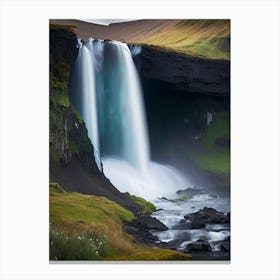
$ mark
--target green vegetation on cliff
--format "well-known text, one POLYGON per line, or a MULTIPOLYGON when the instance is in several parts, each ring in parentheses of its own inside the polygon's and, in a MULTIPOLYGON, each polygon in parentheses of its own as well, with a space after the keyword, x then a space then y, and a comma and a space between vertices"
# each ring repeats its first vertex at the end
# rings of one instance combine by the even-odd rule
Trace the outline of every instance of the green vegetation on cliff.
MULTIPOLYGON (((50 150, 49 148, 51 166, 56 166, 60 164, 67 164, 73 158, 79 157, 82 153, 84 158, 86 153, 90 159, 86 162, 92 162, 94 165, 93 154, 93 148, 90 140, 88 136, 86 127, 81 117, 73 106, 69 99, 69 88, 68 84, 70 75, 70 66, 67 60, 67 54, 57 50, 54 46, 57 42, 51 42, 50 77, 49 85, 50 87, 50 105, 49 109, 50 131, 50 150)), ((50 27, 52 31, 54 30, 59 31, 64 30, 68 34, 71 28, 55 25, 51 25, 50 27)), ((52 40, 56 40, 56 37, 52 37, 52 40)))
POLYGON ((229 174, 230 170, 230 149, 229 145, 230 133, 230 117, 228 112, 217 112, 214 116, 212 121, 206 129, 202 138, 201 144, 203 145, 204 149, 201 151, 196 151, 193 153, 193 157, 197 165, 203 169, 219 174, 229 174), (221 143, 225 142, 225 144, 219 144, 219 140, 221 143))

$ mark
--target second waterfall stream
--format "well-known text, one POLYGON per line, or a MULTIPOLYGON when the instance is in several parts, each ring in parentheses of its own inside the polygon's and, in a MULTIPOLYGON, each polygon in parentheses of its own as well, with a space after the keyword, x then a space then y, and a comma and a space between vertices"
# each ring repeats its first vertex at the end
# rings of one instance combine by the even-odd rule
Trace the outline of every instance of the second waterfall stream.
POLYGON ((75 63, 71 83, 71 100, 85 122, 89 137, 94 147, 94 155, 97 166, 101 170, 103 165, 104 174, 109 178, 113 185, 122 192, 128 192, 149 199, 153 199, 157 197, 172 195, 179 189, 184 189, 190 185, 186 178, 173 167, 153 162, 150 155, 150 147, 145 108, 140 80, 133 60, 132 53, 139 55, 141 48, 137 46, 137 52, 130 50, 127 44, 116 41, 90 40, 85 44, 79 43, 79 53, 75 63))

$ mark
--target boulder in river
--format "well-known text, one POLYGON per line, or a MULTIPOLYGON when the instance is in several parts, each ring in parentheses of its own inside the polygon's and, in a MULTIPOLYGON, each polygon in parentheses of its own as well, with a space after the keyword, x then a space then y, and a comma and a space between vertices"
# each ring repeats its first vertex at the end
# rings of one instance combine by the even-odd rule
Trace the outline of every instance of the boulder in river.
POLYGON ((151 245, 155 244, 156 241, 158 241, 158 237, 155 236, 150 232, 151 230, 164 231, 168 229, 165 225, 155 218, 151 217, 147 215, 144 215, 140 216, 136 219, 130 222, 125 223, 124 226, 125 231, 134 236, 138 242, 139 242, 151 245))
POLYGON ((164 231, 168 229, 164 224, 155 218, 152 217, 148 215, 143 215, 141 216, 140 216, 136 219, 130 222, 126 223, 127 225, 141 229, 150 230, 154 229, 155 230, 160 231, 164 231))
POLYGON ((229 252, 230 250, 230 242, 222 242, 220 245, 220 250, 224 252, 229 252))
POLYGON ((220 250, 224 252, 230 252, 230 241, 231 239, 229 235, 228 237, 224 239, 220 245, 220 250))
POLYGON ((124 225, 124 228, 126 232, 134 236, 137 242, 144 243, 148 245, 153 245, 158 241, 158 237, 155 236, 147 230, 142 230, 138 228, 126 225, 124 225))
POLYGON ((181 223, 181 222, 178 224, 175 225, 170 229, 175 230, 188 230, 192 229, 192 227, 191 223, 186 221, 187 222, 181 223))
POLYGON ((183 190, 180 190, 176 191, 176 194, 181 196, 182 195, 188 195, 193 196, 202 194, 206 194, 207 193, 205 189, 203 188, 187 188, 183 190))
POLYGON ((211 246, 207 241, 202 240, 198 240, 194 242, 187 245, 184 250, 185 253, 192 252, 207 252, 212 251, 211 246))
POLYGON ((214 209, 215 208, 204 207, 204 208, 194 213, 183 216, 186 220, 190 220, 193 229, 203 228, 207 224, 228 224, 230 220, 229 218, 229 214, 225 215, 225 214, 214 209))

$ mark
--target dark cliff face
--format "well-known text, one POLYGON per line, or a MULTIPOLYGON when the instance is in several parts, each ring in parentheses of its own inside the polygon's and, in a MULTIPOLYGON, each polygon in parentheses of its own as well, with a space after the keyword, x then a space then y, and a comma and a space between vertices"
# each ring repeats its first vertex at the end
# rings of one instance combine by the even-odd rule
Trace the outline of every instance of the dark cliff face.
POLYGON ((201 58, 188 56, 178 53, 151 47, 143 46, 141 56, 141 73, 142 79, 147 80, 165 83, 165 86, 171 90, 176 91, 183 91, 187 94, 199 94, 215 96, 230 96, 230 62, 223 60, 212 60, 201 58))
POLYGON ((76 46, 76 35, 69 31, 59 30, 51 30, 50 31, 50 133, 49 138, 50 142, 51 162, 51 167, 59 164, 62 165, 67 165, 74 159, 78 159, 90 172, 97 172, 98 170, 93 157, 93 147, 87 135, 87 131, 84 123, 69 100, 68 93, 68 82, 71 69, 78 54, 78 50, 76 46))
POLYGON ((73 32, 64 30, 56 29, 50 29, 50 59, 52 63, 52 59, 62 59, 71 67, 74 63, 78 54, 78 48, 76 47, 77 43, 77 39, 75 34, 73 32))
POLYGON ((93 147, 87 133, 87 130, 84 122, 73 106, 69 99, 69 91, 68 87, 69 79, 72 67, 78 54, 78 50, 76 46, 77 40, 76 35, 70 31, 53 29, 51 27, 50 32, 50 121, 49 134, 50 168, 50 180, 58 183, 67 189, 73 191, 105 197, 116 202, 136 214, 140 212, 140 207, 124 194, 120 193, 98 169, 94 159, 93 147))

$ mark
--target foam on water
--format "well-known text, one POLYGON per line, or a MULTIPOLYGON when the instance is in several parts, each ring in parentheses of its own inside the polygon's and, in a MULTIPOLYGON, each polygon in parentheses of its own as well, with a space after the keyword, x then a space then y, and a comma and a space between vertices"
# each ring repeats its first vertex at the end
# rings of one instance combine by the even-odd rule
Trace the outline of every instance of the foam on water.
POLYGON ((121 192, 129 192, 134 194, 145 198, 151 200, 155 199, 159 196, 167 196, 172 194, 179 188, 177 187, 185 184, 186 180, 177 170, 169 166, 149 161, 148 166, 148 172, 144 173, 141 172, 133 166, 124 160, 113 158, 105 158, 102 160, 103 164, 104 174, 109 178, 113 185, 117 187, 121 192))

